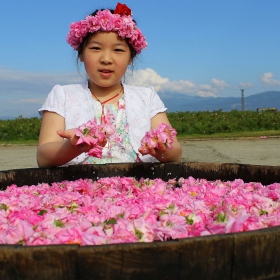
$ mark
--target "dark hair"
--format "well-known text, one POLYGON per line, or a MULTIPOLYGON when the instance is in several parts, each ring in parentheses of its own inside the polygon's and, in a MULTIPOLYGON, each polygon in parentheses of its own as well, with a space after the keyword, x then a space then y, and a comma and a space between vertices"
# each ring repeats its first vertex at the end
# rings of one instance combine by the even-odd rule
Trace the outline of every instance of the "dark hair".
MULTIPOLYGON (((81 56, 84 50, 84 49, 92 37, 95 33, 88 33, 86 37, 83 40, 79 46, 77 50, 77 61, 79 60, 80 54, 81 56)), ((130 52, 130 57, 133 63, 133 60, 137 54, 136 50, 133 48, 129 42, 129 39, 127 38, 125 38, 125 40, 129 48, 130 52)), ((95 16, 99 10, 95 10, 91 15, 91 16, 95 16)), ((114 11, 115 10, 110 9, 108 9, 113 15, 114 11)), ((100 11, 106 10, 104 9, 100 9, 100 11)), ((136 23, 136 22, 134 19, 133 21, 136 23)))

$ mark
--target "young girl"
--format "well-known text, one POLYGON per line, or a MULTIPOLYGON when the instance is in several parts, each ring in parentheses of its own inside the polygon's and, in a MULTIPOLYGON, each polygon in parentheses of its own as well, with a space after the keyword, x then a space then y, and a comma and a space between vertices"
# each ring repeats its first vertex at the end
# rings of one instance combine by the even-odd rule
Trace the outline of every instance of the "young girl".
POLYGON ((37 152, 37 160, 39 167, 50 167, 73 164, 109 163, 114 162, 135 162, 139 161, 148 162, 154 161, 169 162, 173 161, 180 162, 182 153, 181 146, 175 137, 172 149, 166 147, 165 143, 159 142, 158 147, 144 150, 140 148, 142 139, 147 131, 157 128, 162 123, 170 125, 165 111, 167 110, 152 86, 150 88, 131 86, 122 83, 122 79, 128 67, 133 61, 136 55, 140 53, 147 45, 146 39, 132 18, 131 10, 125 5, 118 3, 116 10, 98 10, 80 22, 72 23, 66 40, 77 52, 78 58, 84 65, 88 78, 84 84, 72 84, 63 86, 57 85, 53 88, 39 112, 42 116, 42 121, 37 152), (101 159, 87 154, 93 147, 89 144, 77 144, 79 137, 75 135, 75 129, 91 120, 97 119, 100 123, 105 117, 115 129, 115 133, 106 141, 98 144, 103 146, 101 159))

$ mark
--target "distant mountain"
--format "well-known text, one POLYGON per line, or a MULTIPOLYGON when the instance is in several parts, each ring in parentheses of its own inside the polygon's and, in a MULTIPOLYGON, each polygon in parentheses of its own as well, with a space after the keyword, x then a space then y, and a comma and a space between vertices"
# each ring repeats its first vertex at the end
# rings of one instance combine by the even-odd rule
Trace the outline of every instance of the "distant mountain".
MULTIPOLYGON (((168 109, 168 112, 183 112, 188 111, 192 112, 203 111, 213 111, 222 109, 224 111, 241 110, 241 97, 220 97, 216 98, 210 97, 205 98, 197 96, 184 95, 175 93, 171 95, 171 93, 161 97, 161 98, 168 109), (171 96, 173 97, 166 97, 171 96)), ((252 110, 254 111, 258 108, 272 107, 276 107, 279 112, 280 110, 280 91, 268 91, 244 97, 244 110, 252 110)), ((34 117, 40 117, 37 113, 37 109, 33 109, 34 113, 33 115, 27 114, 23 114, 23 117, 27 118, 34 117)), ((1 116, 0 119, 4 120, 7 119, 14 119, 20 115, 14 116, 1 116)))
MULTIPOLYGON (((211 111, 218 110, 222 109, 224 111, 241 110, 241 97, 220 97, 216 98, 210 97, 205 98, 197 96, 191 96, 179 94, 172 94, 172 98, 166 97, 161 97, 165 105, 168 109, 168 112, 193 111, 211 111)), ((257 108, 270 107, 275 107, 280 111, 280 91, 268 91, 244 97, 244 109, 247 110, 254 110, 254 112, 257 108)))
POLYGON ((13 116, 1 116, 0 119, 3 120, 11 120, 16 118, 13 116))

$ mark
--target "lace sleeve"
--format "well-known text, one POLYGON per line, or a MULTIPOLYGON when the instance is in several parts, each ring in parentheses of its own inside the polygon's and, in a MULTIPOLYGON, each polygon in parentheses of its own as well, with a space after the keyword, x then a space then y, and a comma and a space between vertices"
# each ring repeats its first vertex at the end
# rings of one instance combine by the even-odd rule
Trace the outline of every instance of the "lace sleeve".
POLYGON ((154 87, 150 87, 151 93, 150 98, 150 118, 152 118, 159 113, 165 112, 167 109, 157 93, 155 92, 154 87))
POLYGON ((65 93, 62 86, 58 85, 57 85, 55 86, 54 86, 50 93, 49 93, 45 102, 42 106, 38 111, 41 116, 42 116, 44 111, 47 111, 54 112, 60 115, 65 118, 65 93))

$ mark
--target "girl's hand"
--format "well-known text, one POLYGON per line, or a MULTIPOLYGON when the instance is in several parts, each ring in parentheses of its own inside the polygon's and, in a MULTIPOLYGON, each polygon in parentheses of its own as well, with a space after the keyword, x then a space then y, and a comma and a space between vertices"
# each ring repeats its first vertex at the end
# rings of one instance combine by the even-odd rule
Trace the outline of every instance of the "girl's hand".
MULTIPOLYGON (((79 137, 75 135, 75 129, 71 129, 67 130, 58 130, 57 133, 60 137, 67 139, 68 139, 73 147, 80 150, 82 152, 88 152, 94 147, 91 145, 86 143, 80 144, 77 145, 77 141, 79 140, 79 137)), ((103 147, 106 145, 107 141, 105 138, 104 141, 98 142, 98 145, 102 147, 103 147)))
POLYGON ((166 145, 163 142, 159 141, 158 143, 158 147, 156 148, 151 147, 141 148, 141 146, 138 150, 142 155, 146 155, 149 154, 154 157, 160 160, 163 158, 164 158, 164 154, 167 149, 166 145))
POLYGON ((141 141, 141 147, 137 150, 143 155, 149 154, 154 157, 159 161, 162 162, 180 162, 182 157, 182 149, 180 144, 176 136, 176 130, 174 131, 168 128, 172 126, 168 120, 166 113, 159 113, 151 119, 151 131, 146 133, 145 137, 141 141))
POLYGON ((74 129, 70 129, 68 130, 58 130, 57 133, 60 137, 64 138, 69 140, 71 144, 74 148, 79 150, 81 152, 87 152, 91 149, 91 145, 83 144, 77 145, 77 141, 79 140, 79 137, 75 135, 75 131, 74 129))
POLYGON ((72 146, 75 146, 79 138, 80 137, 75 136, 75 131, 74 129, 70 129, 68 130, 58 130, 57 133, 60 137, 68 139, 71 143, 72 146))

